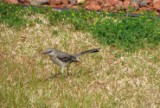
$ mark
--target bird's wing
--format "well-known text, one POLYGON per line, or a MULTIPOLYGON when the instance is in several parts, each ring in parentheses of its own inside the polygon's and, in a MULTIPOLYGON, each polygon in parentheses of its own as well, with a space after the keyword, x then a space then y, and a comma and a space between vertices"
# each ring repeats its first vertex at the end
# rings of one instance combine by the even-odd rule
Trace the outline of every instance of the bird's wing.
POLYGON ((70 55, 58 55, 57 58, 63 62, 67 62, 72 61, 72 56, 70 55))

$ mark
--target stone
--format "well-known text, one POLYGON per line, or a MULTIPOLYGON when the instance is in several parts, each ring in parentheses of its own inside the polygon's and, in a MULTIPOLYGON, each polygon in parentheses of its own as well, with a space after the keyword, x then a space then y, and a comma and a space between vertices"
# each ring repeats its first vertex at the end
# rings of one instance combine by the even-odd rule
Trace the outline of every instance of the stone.
POLYGON ((69 3, 73 5, 77 4, 77 0, 69 0, 69 3))
POLYGON ((140 2, 139 6, 142 7, 146 7, 147 5, 147 0, 144 0, 140 2))
POLYGON ((152 0, 153 2, 154 3, 160 1, 160 0, 152 0))
POLYGON ((50 2, 48 1, 50 0, 29 0, 30 4, 33 5, 37 6, 38 5, 42 5, 50 2))
POLYGON ((22 4, 27 5, 29 4, 29 1, 27 0, 18 0, 18 2, 22 4))
POLYGON ((16 4, 18 4, 18 1, 16 0, 4 0, 4 2, 16 4))
POLYGON ((109 2, 112 6, 117 4, 119 0, 107 0, 107 2, 109 2))
POLYGON ((123 9, 128 9, 128 7, 129 7, 131 2, 129 0, 125 0, 123 3, 123 9))
POLYGON ((68 4, 69 2, 69 0, 62 0, 62 4, 68 4))
POLYGON ((88 3, 87 4, 85 7, 86 9, 91 10, 100 10, 101 8, 101 7, 97 1, 93 1, 88 3))
POLYGON ((153 9, 158 10, 160 10, 160 0, 157 0, 153 2, 153 9))
POLYGON ((139 7, 139 6, 136 2, 132 2, 131 5, 133 7, 136 9, 140 8, 139 7))
POLYGON ((97 0, 96 2, 100 5, 104 4, 104 0, 97 0))
MULTIPOLYGON (((58 5, 62 5, 65 4, 65 5, 69 3, 69 1, 67 0, 50 0, 49 3, 51 6, 58 5)), ((61 7, 62 6, 60 6, 60 7, 61 7)))
POLYGON ((62 4, 61 0, 50 0, 50 5, 61 5, 62 4))
POLYGON ((147 6, 153 6, 153 0, 147 0, 147 6))
POLYGON ((109 7, 113 5, 109 2, 105 2, 103 6, 104 7, 109 7))
POLYGON ((149 4, 154 1, 152 0, 146 0, 148 5, 149 4))
POLYGON ((117 11, 118 10, 122 9, 123 5, 123 2, 122 1, 118 1, 118 3, 114 5, 114 7, 117 11))
POLYGON ((139 8, 139 12, 140 10, 141 12, 150 10, 151 9, 146 7, 143 7, 139 8))
POLYGON ((86 0, 77 0, 77 3, 80 4, 84 3, 86 0))

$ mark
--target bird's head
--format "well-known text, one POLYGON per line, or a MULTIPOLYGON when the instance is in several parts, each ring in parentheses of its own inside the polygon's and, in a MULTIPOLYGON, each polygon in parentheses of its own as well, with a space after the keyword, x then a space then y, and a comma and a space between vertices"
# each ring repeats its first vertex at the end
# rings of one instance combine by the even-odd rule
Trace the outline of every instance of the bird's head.
POLYGON ((43 53, 44 54, 50 55, 54 55, 54 48, 48 48, 44 50, 43 53))

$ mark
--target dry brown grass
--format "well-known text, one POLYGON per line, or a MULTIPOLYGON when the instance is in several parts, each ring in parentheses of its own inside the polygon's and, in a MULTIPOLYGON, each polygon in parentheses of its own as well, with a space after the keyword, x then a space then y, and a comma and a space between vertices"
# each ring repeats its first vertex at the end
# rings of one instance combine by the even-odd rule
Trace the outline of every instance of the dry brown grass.
POLYGON ((56 26, 50 26, 45 18, 39 14, 31 17, 32 21, 36 18, 40 18, 43 22, 43 24, 39 24, 35 23, 32 27, 29 26, 19 31, 9 28, 4 25, 0 24, 0 68, 1 66, 0 75, 0 106, 5 108, 8 107, 48 107, 52 108, 59 107, 79 108, 80 107, 84 108, 119 107, 139 108, 143 107, 154 108, 160 106, 160 57, 160 50, 158 47, 154 50, 147 49, 143 49, 134 53, 127 53, 113 47, 100 45, 96 40, 92 38, 91 34, 73 30, 71 25, 64 25, 60 24, 56 26), (60 71, 58 67, 53 64, 48 57, 42 55, 42 51, 49 47, 53 47, 69 53, 77 53, 81 51, 93 48, 101 48, 99 53, 87 55, 81 58, 81 64, 72 64, 70 70, 71 76, 60 76, 53 79, 45 80, 53 73, 60 71))

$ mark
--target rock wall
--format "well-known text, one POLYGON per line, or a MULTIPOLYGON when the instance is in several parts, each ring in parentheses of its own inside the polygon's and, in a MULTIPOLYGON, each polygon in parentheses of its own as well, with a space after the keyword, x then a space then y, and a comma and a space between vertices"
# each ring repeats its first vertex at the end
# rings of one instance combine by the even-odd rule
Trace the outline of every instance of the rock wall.
POLYGON ((134 13, 146 11, 153 11, 156 13, 154 14, 160 15, 160 0, 3 0, 6 2, 12 3, 16 4, 19 3, 27 5, 29 4, 34 5, 45 5, 50 6, 56 8, 70 8, 79 9, 79 7, 81 7, 88 10, 98 10, 112 12, 117 12, 121 10, 123 10, 125 11, 129 9, 132 9, 133 14, 134 13))

